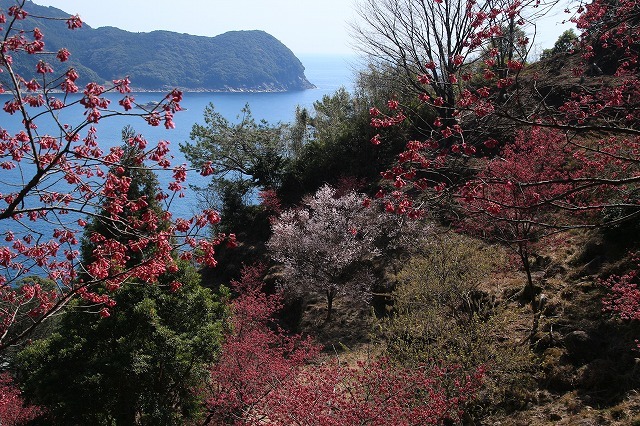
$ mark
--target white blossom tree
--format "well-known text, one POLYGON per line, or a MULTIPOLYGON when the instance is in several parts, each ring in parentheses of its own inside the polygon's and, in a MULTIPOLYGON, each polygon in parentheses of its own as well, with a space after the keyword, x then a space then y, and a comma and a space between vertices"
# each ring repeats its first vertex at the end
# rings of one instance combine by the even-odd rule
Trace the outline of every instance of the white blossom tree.
POLYGON ((327 303, 327 320, 331 319, 333 302, 336 297, 343 296, 367 300, 374 278, 371 269, 371 261, 381 253, 375 245, 376 238, 380 235, 382 219, 380 213, 364 206, 365 196, 352 192, 339 196, 334 188, 325 185, 313 195, 304 199, 301 207, 283 212, 272 224, 272 236, 267 244, 272 258, 283 265, 283 275, 278 285, 288 294, 307 294, 313 292, 325 294, 327 303))

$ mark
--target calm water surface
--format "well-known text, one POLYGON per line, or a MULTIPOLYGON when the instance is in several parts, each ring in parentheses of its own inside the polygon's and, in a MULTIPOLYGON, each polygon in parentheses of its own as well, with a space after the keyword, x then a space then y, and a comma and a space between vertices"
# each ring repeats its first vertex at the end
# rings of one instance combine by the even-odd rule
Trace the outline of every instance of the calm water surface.
MULTIPOLYGON (((271 123, 289 122, 294 119, 296 106, 312 109, 313 103, 343 87, 350 91, 353 87, 354 70, 357 65, 357 56, 317 56, 300 56, 305 69, 305 76, 318 88, 301 91, 278 93, 185 93, 181 106, 187 110, 176 113, 174 120, 177 128, 167 131, 163 126, 150 127, 139 117, 112 117, 103 120, 96 126, 98 131, 98 141, 106 152, 109 147, 121 144, 121 130, 127 125, 132 125, 136 132, 142 133, 151 144, 160 140, 169 140, 174 164, 187 163, 178 148, 178 144, 190 141, 189 134, 194 123, 203 123, 203 112, 206 106, 213 103, 216 110, 231 122, 236 121, 242 108, 248 103, 256 120, 265 120, 271 123)), ((192 191, 187 190, 184 198, 174 202, 171 209, 177 216, 188 216, 195 210, 196 204, 195 196, 192 191)), ((16 116, 11 117, 3 112, 0 116, 0 127, 14 133, 20 130, 19 123, 16 116)), ((20 185, 21 177, 2 170, 3 175, 0 179, 4 184, 0 192, 10 192, 6 184, 20 185)), ((162 94, 156 93, 134 93, 136 102, 143 104, 148 102, 161 100, 162 94)), ((190 173, 188 183, 203 186, 208 181, 195 173, 190 173)), ((74 114, 83 114, 83 109, 69 111, 62 121, 72 123, 79 121, 74 114)), ((164 187, 171 179, 170 173, 159 173, 159 180, 164 187)), ((46 134, 47 122, 39 121, 39 134, 46 134)), ((111 105, 115 108, 120 97, 113 94, 111 105)), ((7 224, 0 224, 0 234, 6 231, 7 224)), ((8 95, 0 96, 0 104, 4 104, 8 95)))

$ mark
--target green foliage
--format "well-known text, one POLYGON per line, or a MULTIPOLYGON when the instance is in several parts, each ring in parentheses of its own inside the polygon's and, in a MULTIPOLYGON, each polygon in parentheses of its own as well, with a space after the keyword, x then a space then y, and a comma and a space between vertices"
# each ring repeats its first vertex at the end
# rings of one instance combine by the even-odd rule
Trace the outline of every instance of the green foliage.
POLYGON ((557 54, 562 53, 568 53, 573 49, 575 44, 578 40, 578 37, 572 28, 563 32, 558 38, 554 45, 552 49, 544 49, 540 57, 541 60, 547 59, 557 54))
POLYGON ((513 313, 496 305, 495 299, 488 293, 479 289, 479 284, 487 279, 488 274, 496 269, 504 257, 497 249, 484 246, 472 239, 448 233, 442 236, 431 239, 424 245, 422 254, 411 258, 398 276, 398 287, 394 294, 394 310, 388 318, 382 319, 380 325, 381 335, 387 351, 391 358, 403 365, 413 365, 443 362, 460 365, 465 372, 483 365, 488 370, 483 395, 475 410, 481 411, 487 407, 515 408, 526 399, 528 388, 533 385, 533 360, 528 348, 509 341, 508 326, 515 318, 513 313))
POLYGON ((330 95, 325 95, 322 100, 314 102, 313 111, 299 110, 295 122, 292 126, 294 138, 293 146, 299 146, 296 156, 291 160, 288 172, 283 178, 282 186, 278 192, 285 205, 296 204, 305 194, 312 193, 326 183, 337 186, 340 180, 347 177, 367 181, 374 187, 379 177, 379 172, 392 163, 396 154, 401 151, 407 139, 401 128, 393 129, 385 144, 374 147, 369 140, 375 135, 375 130, 370 125, 369 106, 374 105, 372 98, 365 97, 370 88, 362 88, 359 95, 353 96, 343 88, 330 95))
POLYGON ((218 233, 235 233, 240 241, 266 241, 270 233, 269 213, 259 205, 254 204, 252 197, 255 197, 255 188, 247 180, 215 180, 208 186, 198 191, 199 203, 206 208, 212 208, 220 213, 222 220, 212 231, 214 235, 218 233))
POLYGON ((273 125, 264 120, 257 122, 254 118, 248 104, 243 108, 236 124, 231 122, 217 112, 213 104, 209 104, 204 111, 204 124, 194 124, 190 136, 193 142, 179 145, 187 160, 195 167, 202 168, 206 162, 210 162, 214 172, 211 183, 206 188, 196 188, 201 205, 220 211, 223 220, 216 231, 239 234, 243 233, 251 238, 261 237, 266 240, 269 228, 266 215, 252 201, 258 190, 268 188, 278 188, 288 167, 291 155, 291 143, 288 126, 280 123, 273 125))
POLYGON ((211 103, 204 109, 204 124, 195 123, 189 136, 194 143, 180 144, 180 149, 193 166, 198 167, 209 161, 215 171, 214 177, 218 179, 250 179, 256 186, 267 187, 274 187, 278 185, 282 171, 286 164, 288 153, 288 146, 285 137, 286 126, 282 124, 271 125, 264 120, 256 122, 248 104, 241 110, 241 114, 237 117, 237 123, 231 123, 215 110, 215 106, 211 103))
MULTIPOLYGON (((226 308, 209 290, 200 286, 200 277, 193 265, 182 261, 176 271, 162 276, 156 286, 131 280, 118 289, 111 289, 109 294, 117 304, 110 315, 84 299, 76 301, 60 319, 53 334, 32 344, 19 353, 16 360, 19 375, 25 387, 25 395, 38 405, 46 408, 45 424, 147 425, 174 425, 198 417, 201 404, 196 391, 208 377, 207 367, 213 361, 220 346, 226 308)), ((131 235, 120 229, 122 224, 159 208, 154 196, 158 189, 157 178, 153 172, 135 162, 139 152, 129 147, 116 167, 122 169, 117 173, 131 177, 128 199, 146 198, 148 206, 135 211, 124 210, 117 219, 106 213, 104 208, 95 215, 86 227, 81 246, 84 265, 93 260, 93 245, 89 237, 94 231, 121 242, 127 242, 131 235)), ((124 128, 123 139, 131 136, 131 129, 124 128)), ((128 254, 133 260, 141 254, 130 250, 128 254)), ((102 200, 103 207, 109 200, 102 200)))
MULTIPOLYGON (((38 307, 40 303, 37 299, 32 299, 31 301, 19 306, 15 315, 16 320, 16 324, 9 332, 8 337, 19 335, 34 324, 33 319, 27 314, 38 307)), ((56 290, 56 282, 47 278, 35 276, 27 276, 21 279, 16 286, 19 290, 24 285, 39 285, 43 290, 48 292, 56 290)), ((44 322, 37 327, 29 334, 29 338, 33 340, 43 338, 49 336, 55 331, 58 321, 58 317, 54 316, 49 320, 44 322)), ((9 347, 3 351, 0 357, 0 362, 6 366, 11 365, 12 360, 19 351, 25 346, 22 343, 9 347)), ((0 300, 0 309, 14 309, 8 301, 4 300, 0 300)))
POLYGON ((25 388, 25 394, 30 400, 48 409, 46 424, 139 425, 178 425, 189 419, 197 418, 201 403, 195 391, 207 378, 207 366, 214 360, 222 339, 222 320, 226 314, 224 306, 206 289, 199 285, 199 276, 193 267, 184 266, 179 274, 173 277, 166 277, 165 284, 178 280, 184 285, 175 293, 168 291, 166 285, 129 284, 118 291, 114 298, 118 304, 109 318, 85 312, 92 307, 77 303, 60 321, 58 330, 51 337, 35 342, 20 353, 17 359, 19 373, 25 388))
MULTIPOLYGON (((201 167, 209 160, 215 172, 212 184, 199 192, 207 206, 214 206, 223 211, 223 223, 231 219, 236 222, 252 210, 247 200, 258 189, 275 189, 285 205, 295 205, 305 195, 314 192, 324 184, 338 185, 341 179, 365 180, 375 186, 381 170, 389 166, 410 138, 401 125, 389 130, 385 144, 374 146, 369 142, 376 132, 370 125, 369 107, 393 97, 399 88, 391 79, 384 80, 383 73, 372 70, 360 74, 355 96, 342 88, 314 103, 312 110, 297 108, 295 122, 289 125, 255 120, 248 104, 243 108, 235 123, 227 120, 210 105, 204 111, 204 124, 194 124, 191 134, 192 143, 181 144, 180 148, 193 167, 201 167), (224 201, 243 200, 235 210, 224 201), (373 81, 379 78, 390 83, 383 88, 373 81), (245 181, 231 186, 232 182, 245 181)), ((412 117, 419 119, 424 112, 419 105, 411 105, 412 117)), ((407 103, 415 103, 414 99, 406 95, 407 103)), ((238 232, 237 228, 226 231, 238 232)))

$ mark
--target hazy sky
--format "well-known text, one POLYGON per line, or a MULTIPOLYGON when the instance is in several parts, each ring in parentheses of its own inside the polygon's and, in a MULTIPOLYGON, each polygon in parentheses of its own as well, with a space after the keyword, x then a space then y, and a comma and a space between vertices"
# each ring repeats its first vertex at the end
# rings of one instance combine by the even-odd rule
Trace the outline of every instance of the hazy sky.
POLYGON ((72 14, 78 13, 84 21, 92 27, 113 26, 129 31, 147 32, 159 29, 206 36, 213 36, 232 30, 263 30, 274 36, 292 50, 295 54, 314 53, 352 53, 348 26, 356 15, 352 0, 33 0, 37 4, 56 7, 72 14))
MULTIPOLYGON (((353 49, 349 26, 356 18, 355 5, 358 0, 33 0, 38 4, 56 7, 72 14, 78 13, 86 23, 93 27, 114 26, 128 31, 145 32, 156 30, 166 30, 205 36, 213 36, 232 30, 264 30, 278 39, 296 54, 319 53, 352 53, 353 49)), ((561 12, 546 19, 544 24, 539 27, 535 43, 540 51, 544 47, 551 47, 560 33, 568 27, 559 25, 560 20, 567 19, 561 12)))

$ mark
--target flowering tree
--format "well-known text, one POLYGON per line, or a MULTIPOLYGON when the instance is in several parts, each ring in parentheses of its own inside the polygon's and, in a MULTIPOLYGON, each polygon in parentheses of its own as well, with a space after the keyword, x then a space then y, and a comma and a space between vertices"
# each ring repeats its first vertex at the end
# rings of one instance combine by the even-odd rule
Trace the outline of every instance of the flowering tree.
POLYGON ((353 367, 336 362, 308 365, 308 361, 318 361, 318 346, 308 339, 287 335, 273 324, 273 316, 281 305, 280 295, 266 296, 261 290, 265 266, 245 267, 240 282, 231 283, 240 296, 232 302, 232 330, 223 346, 221 356, 212 370, 212 383, 207 392, 206 408, 208 415, 202 424, 271 425, 353 425, 357 424, 398 425, 444 424, 461 419, 466 403, 473 399, 482 383, 484 372, 482 368, 469 373, 457 368, 401 368, 384 359, 362 362, 353 367))
POLYGON ((340 197, 336 197, 336 190, 325 185, 312 196, 305 199, 301 207, 283 212, 272 224, 272 235, 267 244, 272 258, 283 265, 283 274, 280 286, 284 291, 296 294, 304 294, 312 291, 325 294, 327 304, 327 321, 331 318, 334 299, 339 296, 366 298, 373 281, 367 262, 380 253, 373 243, 380 232, 380 218, 377 213, 363 205, 365 197, 352 191, 340 197))
MULTIPOLYGON (((2 109, 12 127, 0 128, 0 163, 3 187, 2 199, 5 204, 0 213, 4 243, 0 248, 0 350, 20 341, 44 321, 78 295, 90 302, 105 316, 114 303, 109 294, 96 292, 98 287, 115 288, 131 279, 153 283, 162 273, 174 271, 179 267, 171 254, 183 247, 181 257, 195 259, 214 266, 214 248, 223 238, 207 241, 195 239, 198 230, 220 219, 215 211, 206 211, 190 219, 172 219, 168 209, 173 198, 180 195, 186 178, 186 166, 171 167, 167 140, 151 144, 138 134, 128 139, 126 143, 139 149, 138 162, 172 173, 173 178, 168 187, 155 195, 163 204, 163 212, 144 218, 145 229, 152 229, 159 220, 168 221, 170 226, 140 236, 141 221, 123 222, 118 215, 125 209, 135 210, 145 204, 145 199, 128 199, 130 180, 119 168, 111 168, 124 154, 122 147, 102 148, 98 141, 97 126, 100 121, 112 116, 125 114, 141 116, 149 125, 173 128, 173 114, 180 110, 181 92, 173 89, 153 111, 132 112, 136 104, 127 78, 116 80, 108 87, 92 82, 81 88, 77 86, 78 73, 72 68, 56 73, 50 60, 63 64, 71 53, 66 49, 51 53, 45 50, 45 35, 37 28, 24 28, 24 19, 30 14, 26 0, 16 0, 12 6, 0 11, 1 38, 0 63, 3 79, 0 90, 11 94, 2 109), (104 213, 130 237, 123 243, 102 235, 94 235, 94 257, 89 264, 80 264, 77 233, 85 226, 84 214, 98 216, 104 213), (29 281, 16 288, 16 283, 31 275, 46 276, 56 284, 50 289, 29 281), (33 56, 39 58, 31 75, 19 75, 14 71, 17 64, 30 61, 33 56), (144 248, 148 251, 134 264, 128 264, 126 250, 139 251, 144 248), (116 108, 110 106, 109 92, 122 95, 116 108), (14 328, 21 318, 30 324, 26 327, 14 328), (86 279, 78 280, 78 270, 86 274, 86 279), (196 256, 192 252, 193 247, 199 249, 196 256)), ((83 26, 77 15, 61 21, 72 30, 83 26)), ((202 174, 211 173, 209 165, 203 164, 202 174)))
MULTIPOLYGON (((523 26, 534 24, 535 18, 555 2, 495 0, 439 0, 431 1, 387 0, 381 1, 361 0, 359 17, 363 23, 354 29, 363 51, 379 62, 391 64, 401 70, 401 77, 421 101, 431 106, 436 113, 436 118, 433 122, 421 123, 427 133, 442 133, 447 138, 453 134, 460 133, 458 104, 469 81, 474 77, 472 63, 482 63, 478 67, 488 79, 498 79, 501 87, 512 85, 523 66, 523 58, 530 47, 529 38, 521 36, 523 26)), ((375 127, 387 127, 405 119, 405 115, 395 102, 393 114, 382 117, 374 117, 372 123, 375 127)), ((485 111, 491 107, 485 104, 485 111)))
POLYGON ((294 380, 284 382, 282 387, 272 394, 266 405, 269 425, 367 425, 372 424, 384 426, 400 425, 415 426, 428 424, 441 425, 460 422, 464 415, 465 405, 474 399, 482 383, 484 372, 482 368, 472 372, 464 372, 457 368, 437 368, 431 369, 421 366, 415 369, 399 367, 384 359, 360 362, 353 367, 337 363, 328 363, 310 367, 297 376, 294 380))
MULTIPOLYGON (((509 88, 514 87, 523 68, 530 41, 523 33, 524 26, 535 26, 535 19, 546 11, 554 2, 486 1, 460 1, 456 0, 426 1, 387 0, 380 2, 365 0, 361 2, 361 16, 364 24, 357 29, 363 50, 373 57, 399 67, 407 87, 417 94, 418 101, 434 113, 413 119, 417 138, 406 143, 406 149, 400 154, 396 165, 382 174, 396 189, 395 193, 412 193, 388 198, 388 210, 399 208, 405 214, 420 215, 415 209, 401 208, 419 193, 429 193, 425 206, 433 206, 450 196, 449 188, 464 184, 468 176, 469 158, 486 149, 494 149, 498 142, 491 138, 497 129, 496 123, 486 123, 495 117, 496 109, 507 102, 509 88), (487 146, 481 144, 488 139, 487 146)), ((411 103, 401 104, 396 97, 389 100, 385 108, 379 105, 370 109, 371 125, 380 132, 370 140, 375 145, 379 145, 386 139, 387 129, 407 120, 406 110, 415 107, 411 103)))
MULTIPOLYGON (((608 293, 603 300, 603 307, 605 311, 611 312, 620 319, 630 321, 640 322, 640 288, 638 288, 638 278, 640 271, 640 257, 637 253, 632 256, 632 260, 636 262, 636 267, 625 274, 621 275, 613 275, 600 282, 608 289, 608 293)), ((640 339, 636 339, 637 348, 640 349, 640 339)))
POLYGON ((37 417, 43 411, 39 408, 34 406, 25 406, 20 390, 17 388, 9 374, 5 372, 0 374, 0 421, 2 425, 11 426, 16 426, 24 424, 37 417))
MULTIPOLYGON (((521 190, 532 190, 541 196, 537 203, 550 205, 569 213, 566 217, 586 216, 590 212, 590 220, 581 221, 585 226, 593 226, 591 219, 605 211, 614 209, 620 212, 617 220, 626 220, 640 213, 635 190, 639 179, 637 104, 639 97, 637 75, 637 44, 632 37, 638 33, 635 12, 636 1, 616 2, 597 1, 579 8, 574 20, 582 32, 579 47, 583 52, 583 64, 572 71, 574 80, 564 87, 566 99, 556 102, 540 86, 540 72, 528 72, 522 63, 511 60, 501 65, 492 59, 486 61, 487 68, 479 81, 464 78, 465 69, 463 63, 448 72, 457 87, 449 105, 451 121, 448 125, 440 115, 424 127, 425 139, 409 141, 396 166, 382 174, 404 192, 417 191, 429 195, 429 205, 457 193, 475 171, 484 165, 472 160, 479 157, 496 155, 498 146, 511 142, 517 126, 553 128, 564 135, 565 160, 575 172, 569 176, 523 176, 510 182, 521 190), (590 72, 594 63, 610 57, 610 75, 597 76, 590 72), (496 133, 497 124, 505 125, 511 130, 504 134, 487 135, 481 128, 487 128, 496 133), (553 190, 542 189, 549 185, 553 190)), ((371 108, 372 125, 380 129, 404 120, 401 105, 391 99, 384 114, 379 108, 371 108)), ((413 73, 415 79, 426 84, 419 98, 430 104, 435 89, 429 87, 434 78, 413 73)), ((555 223, 539 223, 562 229, 575 226, 575 220, 562 221, 557 215, 555 223)), ((511 9, 506 5, 489 14, 521 14, 520 9, 511 9)), ((472 32, 463 41, 463 45, 473 46, 472 32)), ((431 65, 431 58, 422 52, 421 61, 431 65)), ((384 139, 384 135, 373 138, 372 142, 377 145, 384 139)), ((418 32, 409 34, 420 41, 424 36, 418 32)), ((529 141, 532 146, 538 142, 532 137, 529 141)), ((453 84, 441 81, 441 87, 453 84)))
POLYGON ((545 200, 553 200, 552 204, 561 205, 569 201, 562 196, 567 189, 566 180, 578 176, 582 170, 572 170, 567 164, 571 154, 566 148, 566 140, 563 134, 555 130, 535 127, 530 129, 518 130, 514 141, 504 146, 499 155, 489 160, 483 169, 466 183, 455 195, 459 197, 463 212, 461 224, 467 231, 486 240, 497 241, 512 249, 517 256, 526 275, 526 284, 521 293, 521 299, 530 302, 534 315, 532 334, 537 331, 539 303, 536 299, 536 287, 532 277, 530 260, 533 245, 545 235, 548 225, 553 223, 553 206, 540 201, 545 200), (558 182, 554 184, 528 186, 514 184, 521 182, 542 182, 558 182))
MULTIPOLYGON (((201 286, 199 273, 190 262, 180 260, 177 271, 160 275, 155 286, 133 278, 124 287, 113 281, 106 281, 104 289, 95 290, 101 295, 108 294, 119 306, 114 312, 102 307, 99 315, 87 317, 86 311, 96 310, 93 300, 76 300, 62 317, 53 322, 54 327, 45 338, 33 341, 13 359, 25 392, 31 400, 46 408, 45 421, 57 424, 135 424, 141 422, 159 424, 179 424, 199 416, 200 398, 192 390, 206 382, 208 367, 217 355, 221 341, 222 319, 226 313, 223 304, 218 302, 210 290, 201 286)), ((131 178, 127 198, 147 201, 136 209, 125 208, 114 222, 105 211, 87 221, 80 248, 82 264, 92 264, 97 246, 95 234, 125 245, 131 236, 123 232, 120 223, 132 223, 160 213, 161 209, 154 197, 158 190, 158 182, 155 175, 143 165, 136 165, 137 149, 125 145, 125 154, 113 168, 123 167, 122 175, 131 178)), ((149 253, 143 248, 137 251, 128 249, 122 253, 127 259, 126 266, 138 264, 149 253)), ((142 236, 154 232, 153 225, 163 229, 170 225, 165 221, 149 221, 151 228, 142 225, 138 230, 142 236)), ((81 271, 78 279, 85 279, 89 272, 81 271)), ((131 135, 124 129, 124 139, 131 135)))
MULTIPOLYGON (((638 1, 599 1, 579 5, 572 20, 582 32, 575 48, 582 55, 563 82, 548 83, 544 78, 544 64, 529 68, 524 63, 499 53, 493 38, 506 23, 510 30, 525 22, 523 3, 493 3, 484 11, 485 2, 469 2, 467 8, 454 6, 452 1, 414 2, 416 9, 398 0, 388 0, 369 24, 382 40, 370 39, 373 49, 387 58, 402 63, 421 101, 434 107, 437 113, 433 122, 414 123, 425 136, 408 142, 395 165, 381 174, 394 189, 392 198, 381 192, 392 211, 419 216, 444 205, 448 220, 460 221, 481 235, 500 240, 515 248, 527 274, 527 284, 522 294, 528 293, 534 313, 534 332, 537 324, 537 308, 529 264, 531 243, 547 233, 579 227, 614 225, 637 218, 640 213, 638 186, 640 179, 640 136, 637 104, 640 99, 638 76, 638 1), (470 20, 469 32, 437 31, 452 15, 461 21, 470 20), (465 65, 474 57, 469 55, 473 48, 482 49, 485 68, 474 76, 465 65), (451 40, 460 41, 459 51, 450 50, 451 40), (401 205, 410 202, 422 208, 401 209, 401 205), (483 24, 492 22, 485 33, 483 24)), ((405 121, 404 106, 391 98, 385 108, 370 108, 371 124, 381 132, 370 141, 376 146, 386 138, 383 129, 405 121)))
POLYGON ((262 278, 267 268, 263 264, 245 267, 242 271, 240 281, 232 281, 232 288, 240 294, 231 304, 232 316, 230 333, 223 344, 221 354, 211 371, 211 385, 205 390, 207 415, 204 424, 221 424, 225 422, 236 424, 257 424, 244 422, 249 418, 258 421, 255 414, 258 407, 262 407, 271 398, 271 394, 287 380, 297 374, 298 369, 307 361, 314 358, 320 348, 309 339, 305 339, 298 335, 289 336, 275 324, 274 315, 282 308, 281 295, 266 295, 262 290, 263 285, 262 278))

